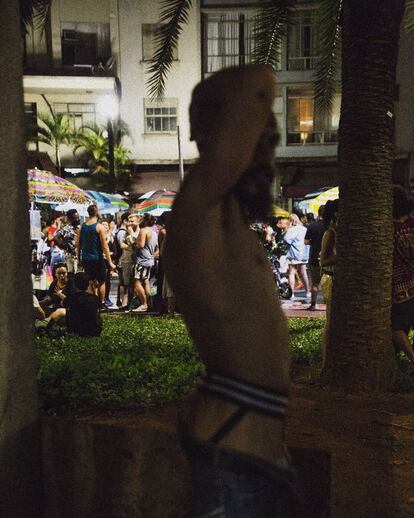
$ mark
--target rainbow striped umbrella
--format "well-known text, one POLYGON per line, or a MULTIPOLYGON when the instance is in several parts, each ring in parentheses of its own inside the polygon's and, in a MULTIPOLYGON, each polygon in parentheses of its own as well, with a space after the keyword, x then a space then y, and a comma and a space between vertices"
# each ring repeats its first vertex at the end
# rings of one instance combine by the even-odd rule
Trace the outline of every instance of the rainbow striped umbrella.
POLYGON ((124 211, 128 209, 129 205, 125 198, 119 194, 112 194, 90 190, 87 190, 86 193, 91 197, 93 201, 98 207, 101 213, 113 213, 124 211))
POLYGON ((32 202, 49 204, 64 203, 70 201, 77 204, 89 204, 93 201, 87 193, 74 184, 63 178, 54 175, 47 171, 36 169, 32 169, 27 171, 28 177, 28 181, 29 201, 32 202))
POLYGON ((155 216, 159 216, 161 214, 166 211, 170 211, 172 207, 176 194, 175 192, 171 191, 156 191, 152 196, 146 199, 141 202, 134 208, 134 212, 139 214, 148 213, 155 216))
POLYGON ((318 210, 321 205, 325 205, 327 201, 332 200, 339 198, 339 190, 338 186, 333 188, 325 191, 321 193, 315 198, 310 200, 309 203, 308 212, 313 212, 311 213, 318 214, 318 210))

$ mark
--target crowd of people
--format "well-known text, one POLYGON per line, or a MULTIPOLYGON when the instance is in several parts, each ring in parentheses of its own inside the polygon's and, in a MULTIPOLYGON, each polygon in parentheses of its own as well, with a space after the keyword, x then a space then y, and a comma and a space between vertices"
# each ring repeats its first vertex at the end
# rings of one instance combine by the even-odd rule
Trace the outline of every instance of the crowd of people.
MULTIPOLYGON (((294 209, 291 215, 277 217, 271 222, 251 225, 253 229, 257 231, 267 251, 277 256, 282 266, 286 264, 291 292, 291 300, 300 299, 310 302, 308 309, 315 310, 319 288, 328 282, 322 277, 328 275, 331 268, 326 262, 325 256, 322 258, 322 243, 325 232, 329 230, 327 236, 332 234, 334 227, 331 214, 332 210, 338 212, 338 199, 327 203, 327 217, 323 218, 325 205, 319 207, 317 219, 312 213, 304 214, 300 211, 294 209), (305 293, 303 297, 296 294, 300 290, 304 290, 305 293)), ((328 253, 326 247, 330 246, 332 240, 326 240, 323 254, 328 253)))
MULTIPOLYGON (((33 253, 34 307, 37 328, 49 330, 61 322, 69 330, 85 336, 98 336, 102 328, 100 312, 115 309, 126 312, 143 313, 155 309, 158 313, 174 314, 176 309, 175 298, 165 274, 163 254, 170 212, 165 212, 157 219, 149 214, 140 215, 128 212, 122 213, 118 226, 114 220, 101 219, 97 205, 91 205, 88 209, 88 217, 83 224, 77 211, 73 209, 64 214, 54 214, 50 224, 43 229, 44 239, 38 243, 33 253), (110 300, 111 283, 115 276, 118 280, 116 304, 110 300), (49 283, 39 286, 39 279, 50 270, 52 274, 49 283)), ((280 264, 286 264, 288 279, 292 294, 291 300, 298 298, 309 303, 307 310, 315 310, 320 289, 326 306, 326 319, 322 355, 324 363, 329 340, 332 288, 336 258, 336 244, 339 204, 339 199, 320 205, 317 217, 294 210, 291 215, 279 217, 267 222, 251 224, 251 228, 256 231, 267 252, 277 256, 280 264), (299 289, 304 291, 304 296, 296 297, 299 289)), ((408 331, 411 327, 411 309, 405 307, 414 300, 410 298, 400 303, 402 296, 398 291, 399 272, 405 265, 398 252, 401 244, 394 251, 393 293, 398 292, 393 305, 393 338, 397 348, 405 353, 414 365, 414 355, 412 347, 408 345, 408 331)), ((394 190, 394 220, 397 236, 405 236, 408 231, 404 228, 411 223, 409 195, 397 186, 394 190)))
POLYGON ((157 219, 149 214, 140 215, 126 212, 121 215, 119 226, 114 220, 101 219, 97 205, 92 205, 87 208, 88 217, 82 225, 78 212, 73 208, 65 214, 54 214, 50 223, 43 231, 44 238, 33 248, 32 263, 32 273, 34 292, 34 308, 37 328, 49 330, 57 324, 62 324, 68 331, 85 336, 95 336, 100 334, 102 328, 100 313, 114 309, 121 311, 142 313, 156 309, 158 313, 175 314, 175 299, 163 270, 162 253, 167 231, 166 226, 168 213, 163 214, 157 219), (114 278, 118 278, 116 303, 110 300, 111 284, 114 278), (45 281, 51 271, 50 282, 45 281))

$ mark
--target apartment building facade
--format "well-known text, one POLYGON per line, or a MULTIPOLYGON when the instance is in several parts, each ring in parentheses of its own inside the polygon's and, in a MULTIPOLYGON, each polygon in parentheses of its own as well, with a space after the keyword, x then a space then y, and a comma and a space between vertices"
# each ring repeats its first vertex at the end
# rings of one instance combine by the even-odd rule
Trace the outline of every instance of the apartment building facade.
MULTIPOLYGON (((203 78, 224 67, 247 64, 252 61, 254 16, 257 11, 257 2, 245 0, 198 0, 193 4, 188 23, 183 30, 166 85, 165 98, 161 101, 153 101, 147 92, 148 70, 154 50, 153 36, 159 22, 160 1, 151 0, 102 0, 98 3, 91 0, 53 0, 50 19, 44 37, 35 31, 26 38, 24 86, 27 118, 33 120, 38 112, 47 110, 44 95, 56 111, 69 113, 74 129, 90 122, 106 123, 105 105, 112 99, 119 107, 119 116, 129 129, 129 134, 122 143, 131 150, 135 178, 130 189, 139 192, 163 187, 178 190, 179 183, 178 128, 180 136, 182 157, 186 168, 197 159, 197 149, 189 139, 188 111, 193 87, 203 78)), ((294 20, 281 47, 281 61, 276 73, 278 91, 274 106, 281 137, 276 153, 278 173, 274 197, 297 198, 318 187, 336 185, 338 181, 337 158, 337 142, 341 99, 339 90, 334 97, 332 113, 328 116, 319 115, 314 105, 312 84, 315 65, 318 59, 316 47, 316 3, 312 0, 301 0, 294 11, 294 20)), ((399 94, 396 107, 397 175, 407 178, 414 173, 412 164, 413 142, 413 80, 409 59, 413 49, 411 41, 402 33, 402 37, 398 72, 399 94)), ((68 169, 85 166, 84 156, 74 156, 70 149, 62 150, 63 164, 68 169)), ((41 151, 51 151, 44 146, 41 151)))

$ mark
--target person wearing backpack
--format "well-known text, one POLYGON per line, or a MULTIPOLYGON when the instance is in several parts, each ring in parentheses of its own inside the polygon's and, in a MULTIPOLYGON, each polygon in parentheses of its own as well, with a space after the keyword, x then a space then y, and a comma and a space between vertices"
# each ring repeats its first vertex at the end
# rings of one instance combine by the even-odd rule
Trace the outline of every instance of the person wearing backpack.
MULTIPOLYGON (((119 300, 120 310, 126 310, 128 306, 131 291, 132 291, 133 280, 132 271, 135 260, 132 244, 128 243, 127 238, 130 234, 133 228, 133 224, 136 217, 128 212, 126 212, 121 215, 121 221, 120 226, 115 235, 114 244, 114 261, 117 265, 119 280, 119 300)), ((136 224, 136 229, 138 226, 138 221, 136 224)))

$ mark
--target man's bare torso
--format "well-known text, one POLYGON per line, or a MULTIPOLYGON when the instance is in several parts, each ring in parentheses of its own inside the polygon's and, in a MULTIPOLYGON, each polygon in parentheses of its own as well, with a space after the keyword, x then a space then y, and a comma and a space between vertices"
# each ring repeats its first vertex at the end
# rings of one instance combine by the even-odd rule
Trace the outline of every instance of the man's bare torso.
MULTIPOLYGON (((169 226, 165 252, 165 267, 183 316, 207 369, 281 392, 288 392, 289 366, 286 322, 280 307, 268 260, 256 236, 249 228, 237 198, 231 189, 220 191, 219 183, 227 179, 220 174, 241 174, 251 156, 247 153, 243 161, 243 152, 234 155, 233 166, 231 152, 235 153, 234 145, 238 143, 242 150, 255 146, 265 124, 266 110, 261 108, 265 104, 270 109, 270 99, 263 100, 260 91, 273 88, 270 80, 260 69, 256 78, 254 72, 233 102, 247 109, 238 124, 232 115, 230 124, 219 126, 215 136, 217 143, 211 140, 205 143, 208 150, 189 174, 176 201, 169 226), (227 130, 233 121, 243 136, 247 135, 244 142, 227 130), (255 117, 253 127, 246 118, 250 109, 255 117), (257 97, 250 89, 259 86, 257 97), (222 166, 220 156, 229 163, 222 166)), ((283 422, 277 419, 249 412, 224 441, 223 445, 276 462, 283 456, 283 422)), ((238 405, 206 395, 194 394, 190 399, 185 413, 192 433, 202 439, 207 439, 238 405)), ((226 107, 226 120, 231 114, 231 107, 226 107)))

